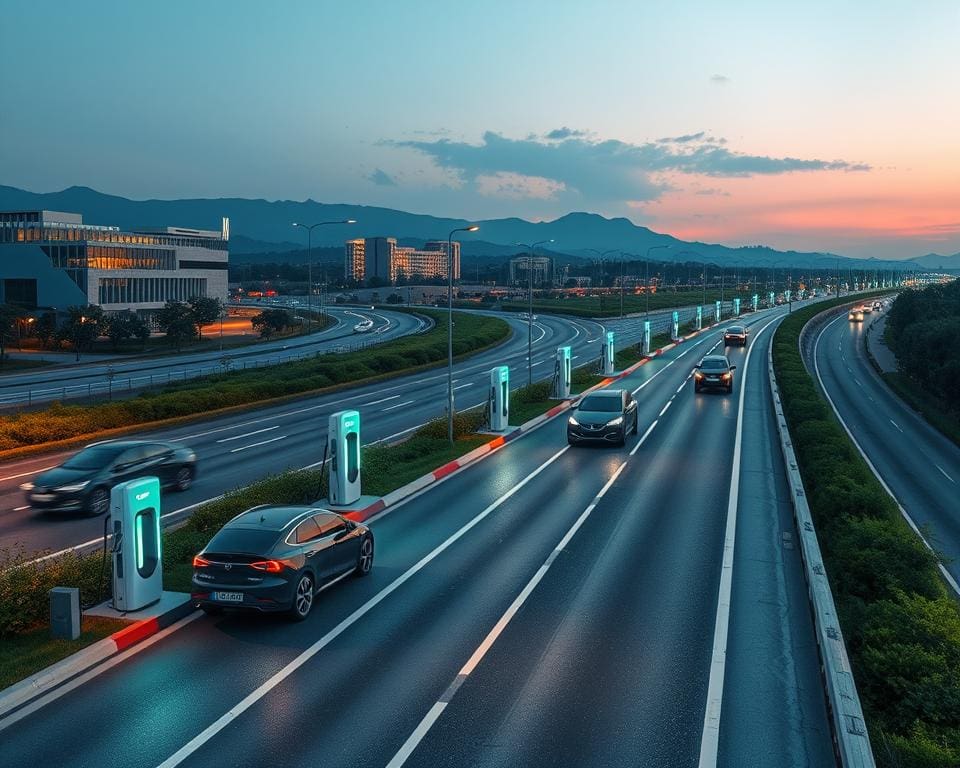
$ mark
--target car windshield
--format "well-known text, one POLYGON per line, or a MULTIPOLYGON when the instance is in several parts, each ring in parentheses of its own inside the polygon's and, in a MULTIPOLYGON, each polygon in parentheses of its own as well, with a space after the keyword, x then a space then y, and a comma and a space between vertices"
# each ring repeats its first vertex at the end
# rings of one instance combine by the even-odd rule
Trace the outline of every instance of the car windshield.
POLYGON ((623 409, 620 396, 600 395, 592 395, 585 398, 578 407, 579 411, 600 412, 619 412, 623 409))
POLYGON ((216 553, 234 553, 264 556, 272 549, 279 537, 279 532, 275 530, 264 530, 237 528, 228 528, 221 530, 215 535, 206 548, 205 552, 216 553))
POLYGON ((733 334, 740 334, 744 333, 744 328, 740 326, 732 326, 729 328, 729 332, 733 334))
POLYGON ((67 469, 84 470, 91 470, 104 468, 110 465, 113 461, 127 446, 103 445, 90 447, 81 451, 66 461, 62 466, 67 469))
POLYGON ((728 365, 725 360, 709 359, 704 359, 701 364, 701 369, 709 371, 727 371, 728 365))

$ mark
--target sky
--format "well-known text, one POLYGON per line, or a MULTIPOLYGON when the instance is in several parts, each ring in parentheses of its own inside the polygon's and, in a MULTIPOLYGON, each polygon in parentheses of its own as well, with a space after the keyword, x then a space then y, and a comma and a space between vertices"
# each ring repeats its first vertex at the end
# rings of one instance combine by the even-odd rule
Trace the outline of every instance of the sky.
POLYGON ((77 184, 132 198, 239 197, 357 203, 474 220, 511 216, 545 221, 575 210, 629 218, 637 224, 690 240, 892 258, 960 252, 960 3, 931 0, 643 2, 636 0, 489 0, 472 4, 444 1, 217 0, 107 1, 0 0, 0 82, 0 183, 45 193, 77 184))

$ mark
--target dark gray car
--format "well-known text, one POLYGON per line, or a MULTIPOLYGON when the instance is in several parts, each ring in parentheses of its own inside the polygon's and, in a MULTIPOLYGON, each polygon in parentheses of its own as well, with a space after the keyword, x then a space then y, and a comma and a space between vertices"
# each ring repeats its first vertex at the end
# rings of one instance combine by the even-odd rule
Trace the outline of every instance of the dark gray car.
POLYGON ((626 437, 631 430, 635 435, 637 431, 637 404, 629 390, 621 389, 608 389, 591 393, 585 396, 573 410, 568 418, 567 433, 568 443, 572 445, 581 443, 598 442, 614 443, 621 446, 625 444, 626 437))
POLYGON ((263 506, 252 508, 229 521, 193 560, 192 600, 208 613, 216 613, 227 607, 264 612, 287 612, 294 620, 304 620, 310 612, 316 592, 351 571, 360 576, 369 575, 373 564, 374 548, 373 533, 369 528, 325 509, 301 506, 263 506))
POLYGON ((719 389, 728 393, 732 392, 734 383, 733 372, 737 365, 731 365, 727 357, 723 355, 707 355, 695 366, 694 375, 694 389, 698 393, 705 389, 719 389))

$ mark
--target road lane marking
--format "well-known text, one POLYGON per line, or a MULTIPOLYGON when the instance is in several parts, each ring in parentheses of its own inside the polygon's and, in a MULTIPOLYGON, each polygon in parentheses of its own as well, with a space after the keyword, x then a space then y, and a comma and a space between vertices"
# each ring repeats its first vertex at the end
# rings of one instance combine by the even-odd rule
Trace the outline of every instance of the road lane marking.
POLYGON ((556 559, 569 543, 596 507, 599 502, 627 466, 627 461, 623 461, 586 508, 568 530, 541 566, 534 574, 460 670, 438 701, 434 704, 388 764, 386 768, 401 768, 429 731, 462 685, 479 664, 544 577, 556 559))
POLYGON ((398 399, 401 395, 394 395, 387 397, 383 398, 363 404, 363 407, 375 405, 390 401, 391 400, 398 399))
POLYGON ((25 510, 30 509, 30 505, 27 505, 23 506, 17 507, 12 510, 15 512, 23 511, 25 510))
POLYGON ((721 572, 717 600, 717 611, 706 704, 699 757, 699 768, 717 768, 721 716, 732 589, 732 579, 739 493, 746 388, 745 384, 751 355, 756 346, 756 341, 765 330, 780 317, 775 317, 762 326, 754 337, 754 341, 748 348, 743 367, 743 381, 740 390, 734 448, 731 465, 731 475, 721 572))
POLYGON ((416 401, 412 400, 389 406, 387 408, 381 409, 381 412, 385 412, 389 411, 408 405, 412 404, 416 401))
POLYGON ((564 446, 532 472, 493 502, 400 576, 368 600, 291 661, 159 765, 159 768, 173 768, 188 758, 253 705, 259 701, 339 636, 415 575, 545 470, 568 450, 570 446, 564 446))
POLYGON ((664 406, 659 413, 658 418, 662 418, 672 403, 674 398, 670 398, 664 406))
POLYGON ((216 443, 223 443, 245 438, 274 430, 279 428, 279 424, 271 427, 265 428, 251 432, 217 440, 216 443))
POLYGON ((278 437, 248 445, 239 447, 231 450, 230 452, 233 453, 240 452, 252 448, 257 447, 275 442, 283 439, 287 437, 287 435, 283 435, 278 437))
POLYGON ((54 469, 56 465, 50 466, 9 476, 0 478, 0 482, 10 480, 16 479, 32 475, 38 474, 51 469, 54 469))
POLYGON ((937 468, 950 482, 955 484, 955 482, 951 476, 941 467, 940 466, 935 464, 937 468))
POLYGON ((658 424, 660 420, 654 420, 650 425, 634 447, 630 450, 629 456, 633 456, 645 442, 654 429, 658 424))
POLYGON ((901 427, 895 422, 891 419, 888 419, 893 426, 899 431, 903 434, 903 431, 901 427))
POLYGON ((468 387, 474 386, 474 382, 468 382, 470 383, 465 383, 455 387, 453 387, 454 392, 455 391, 468 387))

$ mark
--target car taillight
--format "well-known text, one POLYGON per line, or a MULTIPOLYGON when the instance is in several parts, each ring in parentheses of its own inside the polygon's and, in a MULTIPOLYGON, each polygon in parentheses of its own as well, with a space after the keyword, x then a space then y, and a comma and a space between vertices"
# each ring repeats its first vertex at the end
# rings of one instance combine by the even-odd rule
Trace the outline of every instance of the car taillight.
POLYGON ((208 567, 211 563, 199 555, 193 557, 193 568, 201 568, 208 567))
POLYGON ((282 570, 283 566, 280 561, 272 560, 266 560, 264 561, 259 561, 250 563, 250 567, 252 568, 270 573, 278 573, 282 570))

